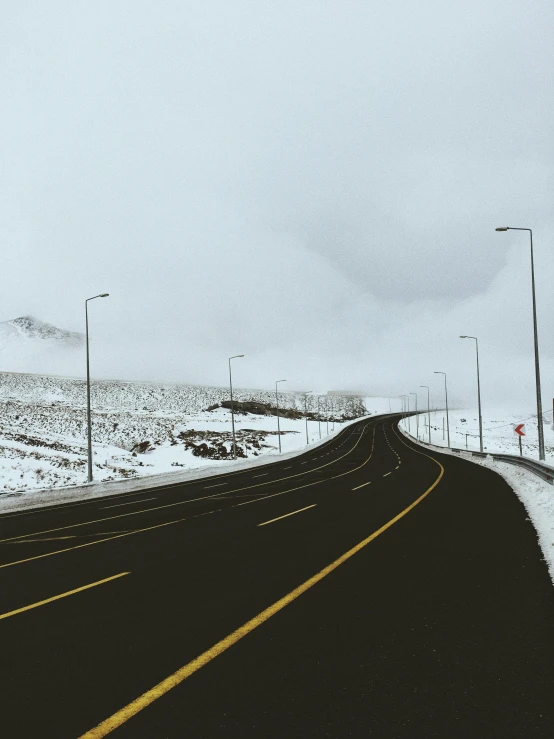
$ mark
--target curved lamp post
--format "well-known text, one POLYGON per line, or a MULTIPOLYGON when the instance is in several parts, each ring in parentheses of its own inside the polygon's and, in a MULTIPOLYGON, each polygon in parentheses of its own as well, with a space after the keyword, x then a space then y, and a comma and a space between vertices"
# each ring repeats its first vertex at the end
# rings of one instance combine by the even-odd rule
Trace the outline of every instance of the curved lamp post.
POLYGON ((416 437, 419 438, 419 417, 417 411, 418 411, 417 402, 417 393, 411 392, 410 395, 414 395, 415 397, 415 408, 416 428, 416 437))
POLYGON ((401 396, 397 396, 399 400, 400 398, 401 400, 401 408, 400 412, 401 412, 402 419, 403 421, 404 415, 404 397, 402 394, 401 396))
POLYGON ((318 417, 319 435, 320 441, 322 437, 321 430, 321 425, 320 406, 320 397, 318 394, 317 399, 317 407, 318 417))
POLYGON ((427 389, 428 393, 427 392, 428 398, 428 425, 429 423, 428 429, 428 433, 429 445, 431 442, 431 431, 430 410, 430 390, 428 386, 419 386, 427 389))
POLYGON ((479 424, 480 446, 480 451, 483 452, 483 441, 482 418, 481 404, 480 385, 480 374, 479 363, 478 342, 478 338, 464 335, 459 338, 466 338, 475 340, 476 344, 477 377, 478 401, 479 424))
POLYGON ((283 380, 279 380, 275 382, 276 405, 277 415, 278 436, 279 448, 279 453, 281 453, 281 447, 280 428, 280 424, 278 410, 279 410, 278 391, 278 383, 285 382, 288 380, 284 379, 283 380))
POLYGON ((87 383, 87 448, 88 470, 87 478, 89 483, 93 481, 92 462, 92 440, 91 405, 90 371, 89 350, 89 339, 88 316, 88 302, 97 298, 109 297, 109 294, 103 293, 85 300, 86 334, 86 361, 87 383))
MULTIPOLYGON (((447 430, 447 438, 448 448, 450 448, 449 422, 448 394, 447 393, 447 377, 445 372, 435 371, 434 374, 440 374, 444 375, 445 398, 446 404, 446 408, 447 430)), ((444 434, 444 428, 443 431, 444 434)))
POLYGON ((534 268, 533 243, 532 232, 531 228, 504 227, 499 227, 494 230, 501 232, 511 230, 515 230, 528 231, 530 236, 531 270, 532 294, 533 319, 534 337, 535 370, 536 390, 536 396, 538 431, 539 459, 544 461, 545 457, 544 436, 542 412, 542 404, 540 374, 539 357, 536 304, 534 268))
POLYGON ((307 395, 313 391, 307 391, 305 392, 304 393, 304 405, 305 413, 306 433, 306 438, 307 444, 309 444, 308 431, 307 407, 307 395))
POLYGON ((230 394, 231 404, 232 426, 233 448, 233 457, 236 461, 236 437, 235 433, 234 412, 233 389, 232 384, 231 360, 235 358, 240 358, 246 355, 234 355, 228 359, 229 367, 230 394))

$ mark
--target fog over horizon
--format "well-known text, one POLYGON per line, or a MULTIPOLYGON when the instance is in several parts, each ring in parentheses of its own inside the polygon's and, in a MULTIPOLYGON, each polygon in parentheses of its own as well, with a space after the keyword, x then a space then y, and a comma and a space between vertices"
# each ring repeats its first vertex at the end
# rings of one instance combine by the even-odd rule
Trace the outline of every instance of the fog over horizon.
POLYGON ((23 2, 3 7, 0 60, 2 194, 0 206, 3 240, 0 322, 29 314, 67 330, 84 331, 84 298, 108 291, 111 297, 90 304, 93 376, 226 385, 228 356, 246 354, 234 364, 234 382, 241 387, 270 388, 276 379, 287 378, 289 389, 359 389, 370 395, 396 396, 430 386, 435 404, 442 398, 440 370, 447 372, 452 404, 475 406, 475 343, 457 338, 461 333, 479 337, 483 405, 534 411, 535 392, 528 233, 495 233, 495 226, 533 227, 544 410, 551 409, 554 392, 554 266, 550 257, 554 241, 553 6, 545 0, 468 2, 455 6, 429 0, 413 5, 397 2, 176 2, 23 2))

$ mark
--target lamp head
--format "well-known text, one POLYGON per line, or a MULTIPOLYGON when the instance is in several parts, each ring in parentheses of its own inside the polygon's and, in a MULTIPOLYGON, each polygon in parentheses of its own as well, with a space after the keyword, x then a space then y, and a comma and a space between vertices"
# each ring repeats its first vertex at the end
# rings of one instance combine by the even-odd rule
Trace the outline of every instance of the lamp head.
POLYGON ((98 296, 103 298, 105 297, 107 297, 110 295, 107 293, 103 293, 105 294, 101 294, 98 296))
POLYGON ((498 227, 494 229, 498 232, 503 232, 509 230, 509 227, 498 227))

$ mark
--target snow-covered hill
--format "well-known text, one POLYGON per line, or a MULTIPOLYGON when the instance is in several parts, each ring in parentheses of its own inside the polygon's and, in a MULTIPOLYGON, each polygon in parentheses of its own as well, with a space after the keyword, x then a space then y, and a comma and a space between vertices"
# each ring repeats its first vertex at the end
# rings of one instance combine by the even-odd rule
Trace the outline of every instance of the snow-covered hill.
POLYGON ((3 371, 22 372, 50 372, 70 374, 83 364, 82 351, 85 336, 81 333, 64 330, 28 315, 0 323, 0 367, 3 371))
MULTIPOLYGON (((124 478, 213 464, 224 464, 229 459, 232 441, 230 411, 218 405, 229 400, 228 388, 171 384, 112 381, 92 381, 94 475, 97 480, 124 478)), ((84 380, 18 373, 0 372, 0 501, 23 495, 25 490, 83 483, 86 475, 86 385, 84 380)), ((236 389, 234 395, 238 403, 251 401, 268 406, 257 413, 239 413, 236 417, 238 455, 242 458, 276 453, 278 449, 277 424, 272 408, 275 398, 273 391, 236 389)), ((360 398, 309 394, 307 398, 308 431, 310 442, 328 434, 347 419, 353 419, 367 413, 360 398)), ((280 421, 282 451, 291 451, 306 444, 306 420, 300 414, 304 408, 303 393, 283 392, 279 396, 280 412, 294 411, 280 421)))

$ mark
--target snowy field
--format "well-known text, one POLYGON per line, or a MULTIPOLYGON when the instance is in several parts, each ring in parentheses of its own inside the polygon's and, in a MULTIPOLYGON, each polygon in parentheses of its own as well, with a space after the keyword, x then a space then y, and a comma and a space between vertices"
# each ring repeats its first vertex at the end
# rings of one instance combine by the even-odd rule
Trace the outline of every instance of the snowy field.
MULTIPOLYGON (((231 411, 217 405, 230 399, 227 388, 112 381, 99 381, 92 384, 93 428, 93 474, 95 481, 130 479, 147 475, 232 465, 231 411)), ((31 490, 81 485, 86 481, 86 386, 83 380, 14 373, 0 373, 0 503, 12 504, 31 490)), ((276 394, 264 391, 236 389, 233 397, 238 404, 252 402, 265 404, 270 409, 261 413, 235 412, 237 455, 242 460, 278 454, 277 416, 272 414, 276 394)), ((308 443, 313 443, 339 430, 346 423, 369 413, 388 412, 388 401, 331 395, 307 395, 308 443)), ((299 392, 279 392, 279 409, 284 415, 279 417, 282 454, 306 447, 306 417, 304 413, 304 395, 299 392)))
MULTIPOLYGON (((513 465, 491 459, 493 458, 473 457, 468 451, 467 460, 486 467, 500 474, 508 483, 523 504, 536 531, 541 549, 551 577, 554 584, 554 486, 528 471, 513 465)), ((520 454, 517 442, 515 447, 509 433, 515 436, 511 424, 505 417, 504 423, 496 422, 492 429, 495 433, 483 438, 495 440, 489 443, 488 452, 496 451, 514 454, 520 454), (493 442, 498 448, 492 448, 493 442)), ((434 430, 433 413, 431 419, 431 432, 432 448, 445 446, 442 437, 442 419, 434 430)), ((416 427, 413 417, 410 421, 412 433, 408 432, 407 418, 400 423, 401 430, 409 437, 415 438, 416 427)), ((545 425, 545 437, 548 429, 549 436, 548 446, 552 447, 553 439, 552 430, 545 425)), ((471 417, 468 413, 462 414, 456 410, 454 417, 466 418, 468 424, 471 417)), ((479 450, 479 438, 470 448, 479 450)), ((535 414, 533 421, 535 438, 537 426, 535 414)), ((420 440, 428 437, 422 433, 422 427, 420 424, 420 440)), ((552 448, 549 450, 550 458, 546 461, 552 463, 552 448)), ((529 457, 529 442, 524 454, 529 457)), ((519 417, 514 422, 521 423, 524 419, 519 417)), ((452 454, 449 450, 442 449, 443 453, 452 454)), ((437 413, 436 421, 443 417, 437 413)), ((465 451, 462 451, 462 458, 466 457, 465 451)), ((533 447, 536 451, 536 439, 533 447)), ((451 424, 451 438, 453 428, 451 424)))
MULTIPOLYGON (((489 452, 496 452, 519 455, 518 437, 513 429, 516 424, 525 423, 525 435, 522 439, 522 448, 523 456, 538 459, 538 437, 537 416, 531 411, 516 415, 505 409, 483 409, 483 437, 484 449, 489 452)), ((479 423, 476 409, 449 410, 451 447, 479 451, 479 423)), ((431 442, 438 446, 446 446, 446 415, 444 411, 431 411, 431 442)), ((554 464, 554 431, 552 427, 552 411, 543 412, 546 462, 554 464)), ((427 413, 421 413, 418 422, 413 417, 402 421, 402 427, 409 431, 415 437, 418 425, 419 439, 428 442, 427 413)))

